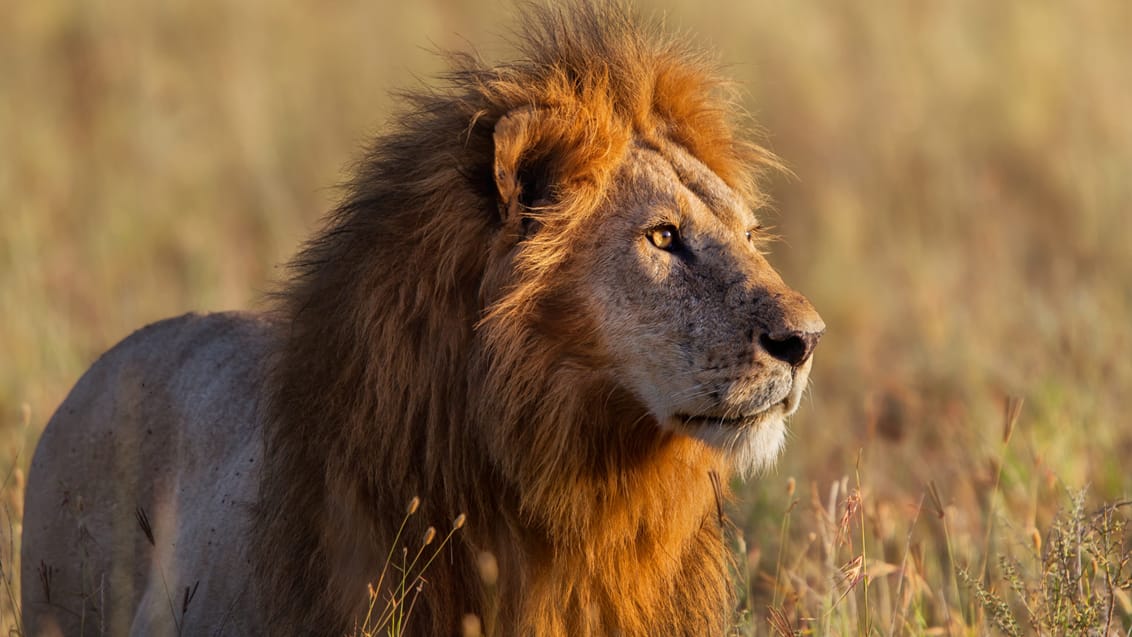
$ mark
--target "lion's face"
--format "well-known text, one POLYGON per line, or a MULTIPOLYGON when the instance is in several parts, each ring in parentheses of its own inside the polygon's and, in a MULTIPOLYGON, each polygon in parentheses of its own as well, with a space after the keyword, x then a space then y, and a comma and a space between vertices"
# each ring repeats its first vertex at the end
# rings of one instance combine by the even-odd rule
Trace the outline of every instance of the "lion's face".
POLYGON ((578 266, 589 269, 587 298, 614 377, 643 404, 661 428, 694 436, 730 454, 737 467, 747 472, 773 462, 785 438, 784 419, 796 410, 807 382, 814 347, 826 326, 805 297, 786 286, 755 245, 760 231, 757 219, 739 195, 687 151, 674 144, 664 148, 633 146, 595 220, 593 234, 577 245, 578 266))
POLYGON ((613 138, 617 131, 592 131, 593 121, 575 114, 523 108, 500 120, 495 129, 495 177, 510 232, 501 235, 500 254, 515 250, 489 270, 482 289, 488 299, 511 295, 511 302, 488 303, 496 317, 510 313, 498 308, 522 306, 523 290, 541 290, 543 308, 538 317, 544 337, 564 342, 555 357, 574 359, 574 366, 589 368, 631 395, 662 429, 696 437, 729 454, 737 469, 748 472, 773 462, 785 438, 785 419, 797 409, 808 379, 812 352, 826 326, 805 297, 786 286, 758 249, 761 229, 749 202, 680 143, 627 137, 607 146, 594 141, 613 138), (570 214, 569 184, 560 177, 607 161, 601 193, 586 215, 570 214), (516 281, 520 271, 538 283, 516 281), (558 214, 540 212, 547 201, 558 214), (518 245, 506 238, 519 236, 518 245))

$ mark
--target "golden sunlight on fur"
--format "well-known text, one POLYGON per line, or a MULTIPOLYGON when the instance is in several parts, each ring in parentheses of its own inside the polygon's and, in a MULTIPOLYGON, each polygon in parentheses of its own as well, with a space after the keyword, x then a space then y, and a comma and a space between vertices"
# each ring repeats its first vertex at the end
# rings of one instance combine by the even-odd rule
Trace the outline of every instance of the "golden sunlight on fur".
POLYGON ((386 600, 390 584, 377 581, 396 537, 426 537, 426 527, 465 514, 467 523, 430 566, 405 635, 454 635, 474 619, 498 635, 587 636, 724 635, 734 604, 721 506, 733 471, 750 472, 773 463, 785 439, 785 419, 797 409, 824 324, 806 299, 785 285, 760 252, 758 171, 777 166, 773 156, 742 137, 727 89, 704 56, 639 24, 618 5, 582 3, 568 9, 528 8, 516 61, 491 67, 460 54, 440 87, 406 96, 405 112, 365 155, 344 201, 298 255, 269 315, 190 315, 143 328, 107 354, 83 377, 46 429, 31 467, 23 548, 24 616, 31 634, 49 625, 77 635, 81 616, 98 617, 110 634, 350 634, 366 614, 370 594, 386 600), (193 603, 171 608, 167 593, 192 589, 193 603), (405 503, 420 495, 419 508, 400 535, 405 503))

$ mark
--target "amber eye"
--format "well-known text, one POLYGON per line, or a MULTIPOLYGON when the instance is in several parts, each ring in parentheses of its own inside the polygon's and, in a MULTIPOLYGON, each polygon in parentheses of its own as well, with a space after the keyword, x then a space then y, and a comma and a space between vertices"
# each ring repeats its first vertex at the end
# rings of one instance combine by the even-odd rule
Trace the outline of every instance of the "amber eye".
POLYGON ((757 225, 745 231, 746 240, 753 241, 757 239, 758 233, 763 230, 762 226, 757 225))
POLYGON ((678 231, 675 226, 669 225, 662 225, 651 229, 647 234, 649 241, 658 248, 665 250, 670 250, 675 248, 679 240, 678 231))

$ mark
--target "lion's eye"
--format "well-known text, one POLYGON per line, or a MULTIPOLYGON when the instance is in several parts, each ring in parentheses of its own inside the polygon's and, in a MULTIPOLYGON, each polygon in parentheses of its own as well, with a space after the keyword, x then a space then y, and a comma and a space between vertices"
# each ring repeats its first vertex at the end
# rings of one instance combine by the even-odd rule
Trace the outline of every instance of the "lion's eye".
POLYGON ((757 225, 753 227, 746 230, 745 234, 747 241, 757 241, 759 238, 759 234, 763 229, 762 225, 757 225))
POLYGON ((678 246, 679 236, 677 228, 671 225, 662 225, 651 229, 647 234, 649 241, 658 248, 665 250, 671 250, 678 246))

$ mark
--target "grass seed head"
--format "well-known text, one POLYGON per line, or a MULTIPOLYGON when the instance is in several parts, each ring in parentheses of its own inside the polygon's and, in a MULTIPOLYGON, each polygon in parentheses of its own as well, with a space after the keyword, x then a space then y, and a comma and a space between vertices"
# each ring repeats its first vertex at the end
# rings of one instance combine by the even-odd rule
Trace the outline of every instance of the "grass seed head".
POLYGON ((494 586, 498 580, 499 574, 499 568, 497 559, 493 553, 484 550, 477 555, 477 566, 481 580, 486 586, 494 586))
POLYGON ((1023 399, 1019 397, 1007 397, 1004 407, 1003 428, 1003 436, 1002 440, 1004 444, 1008 443, 1011 437, 1023 403, 1023 399))
POLYGON ((461 623, 461 631, 462 637, 482 637, 483 634, 482 623, 479 617, 474 614, 467 614, 463 616, 461 623))

